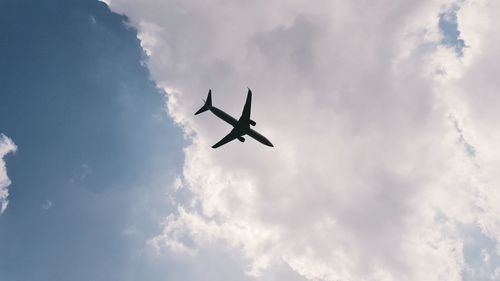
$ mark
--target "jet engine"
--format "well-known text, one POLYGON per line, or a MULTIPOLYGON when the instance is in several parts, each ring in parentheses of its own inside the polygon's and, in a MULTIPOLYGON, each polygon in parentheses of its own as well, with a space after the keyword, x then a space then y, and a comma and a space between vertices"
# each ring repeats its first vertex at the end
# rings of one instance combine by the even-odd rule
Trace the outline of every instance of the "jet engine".
POLYGON ((245 140, 245 138, 244 138, 240 136, 239 138, 238 136, 238 140, 241 142, 244 142, 245 140))
POLYGON ((250 125, 255 126, 256 124, 256 122, 252 120, 250 120, 249 123, 250 125))

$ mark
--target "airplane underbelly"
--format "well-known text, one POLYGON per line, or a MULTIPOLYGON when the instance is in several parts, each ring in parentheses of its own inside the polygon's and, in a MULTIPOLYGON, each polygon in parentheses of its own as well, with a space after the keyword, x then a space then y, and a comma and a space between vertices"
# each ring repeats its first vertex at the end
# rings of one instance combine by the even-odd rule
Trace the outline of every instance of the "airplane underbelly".
POLYGON ((237 124, 237 120, 228 114, 221 110, 215 107, 212 107, 211 110, 216 116, 225 121, 233 126, 234 126, 237 124))
POLYGON ((273 147, 273 144, 265 137, 256 131, 252 129, 249 129, 247 135, 262 143, 263 144, 273 147))

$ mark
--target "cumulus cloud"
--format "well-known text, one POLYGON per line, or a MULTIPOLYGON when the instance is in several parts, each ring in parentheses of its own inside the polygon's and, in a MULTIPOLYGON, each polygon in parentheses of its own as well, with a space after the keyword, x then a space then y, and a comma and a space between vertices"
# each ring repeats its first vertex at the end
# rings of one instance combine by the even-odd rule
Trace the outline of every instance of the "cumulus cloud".
POLYGON ((495 241, 500 240, 498 176, 500 132, 497 128, 498 112, 498 55, 500 33, 492 22, 500 8, 494 1, 408 0, 350 1, 199 1, 113 0, 110 7, 129 16, 149 57, 148 65, 154 79, 167 93, 167 110, 192 143, 186 148, 181 189, 189 189, 192 199, 179 203, 178 213, 167 217, 163 233, 153 239, 153 244, 195 257, 197 249, 220 243, 237 252, 247 261, 248 274, 260 279, 263 273, 282 263, 308 280, 462 280, 468 261, 464 256, 464 226, 479 226, 481 232, 495 241), (238 117, 244 100, 246 85, 254 90, 253 117, 259 130, 276 145, 272 150, 255 142, 231 143, 214 151, 209 147, 231 129, 208 113, 193 118, 208 88, 213 88, 213 103, 238 117), (440 28, 440 17, 451 14, 456 15, 457 39, 449 41, 440 28), (459 52, 450 42, 463 42, 459 52))
POLYGON ((4 212, 7 207, 8 203, 8 197, 9 193, 8 191, 8 187, 11 183, 10 179, 8 178, 7 173, 6 164, 3 157, 10 152, 15 152, 17 149, 17 147, 12 140, 3 134, 0 134, 0 214, 4 212))
MULTIPOLYGON (((500 11, 500 3, 493 1, 475 1, 465 2, 458 14, 458 25, 462 33, 462 37, 470 47, 466 49, 464 58, 460 66, 460 75, 454 79, 450 79, 443 87, 443 91, 448 98, 455 114, 459 120, 464 131, 464 137, 477 149, 474 158, 478 170, 474 175, 474 183, 477 188, 476 193, 478 198, 476 206, 479 210, 477 220, 485 235, 497 243, 497 250, 500 239, 500 209, 498 205, 500 194, 497 187, 500 182, 498 171, 500 167, 500 153, 496 145, 500 140, 500 132, 496 121, 500 117, 500 113, 497 109, 500 102, 497 92, 500 88, 500 82, 496 78, 496 74, 500 69, 500 59, 496 51, 500 46, 500 35, 494 22, 500 11)), ((498 270, 500 263, 496 262, 496 272, 490 275, 498 277, 498 270)))

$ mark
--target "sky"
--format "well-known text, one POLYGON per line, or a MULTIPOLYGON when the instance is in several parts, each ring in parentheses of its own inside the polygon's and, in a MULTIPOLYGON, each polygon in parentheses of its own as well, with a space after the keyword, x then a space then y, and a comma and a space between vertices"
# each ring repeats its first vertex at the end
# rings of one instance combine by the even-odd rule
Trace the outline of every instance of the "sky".
POLYGON ((477 281, 500 280, 500 201, 498 108, 500 32, 495 21, 500 13, 500 2, 493 0, 383 0, 369 1, 333 0, 292 1, 109 0, 5 0, 0 2, 0 255, 0 281, 33 280, 158 280, 357 281, 426 280, 477 281), (274 149, 247 138, 245 143, 234 141, 215 150, 210 147, 231 130, 229 126, 208 112, 194 116, 210 88, 214 105, 237 117, 241 111, 248 86, 253 90, 252 118, 256 129, 272 141, 274 149))

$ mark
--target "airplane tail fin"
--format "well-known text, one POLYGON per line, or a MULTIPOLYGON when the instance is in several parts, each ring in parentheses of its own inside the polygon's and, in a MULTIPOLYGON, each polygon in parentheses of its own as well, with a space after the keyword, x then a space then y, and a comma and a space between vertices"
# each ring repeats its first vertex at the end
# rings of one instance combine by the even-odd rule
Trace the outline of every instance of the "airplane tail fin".
POLYGON ((211 95, 211 91, 210 89, 206 101, 203 101, 206 103, 194 114, 196 115, 206 111, 210 109, 212 105, 211 95))

